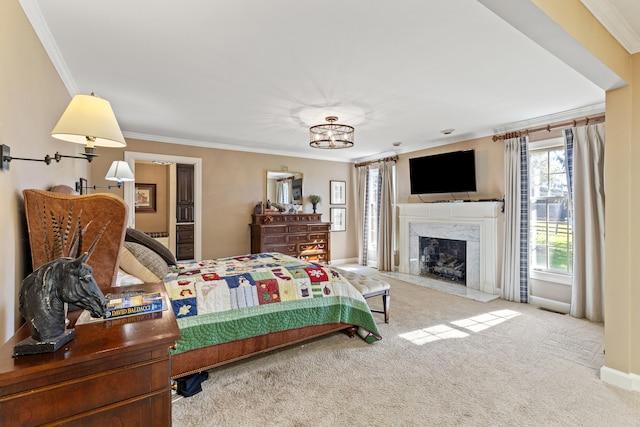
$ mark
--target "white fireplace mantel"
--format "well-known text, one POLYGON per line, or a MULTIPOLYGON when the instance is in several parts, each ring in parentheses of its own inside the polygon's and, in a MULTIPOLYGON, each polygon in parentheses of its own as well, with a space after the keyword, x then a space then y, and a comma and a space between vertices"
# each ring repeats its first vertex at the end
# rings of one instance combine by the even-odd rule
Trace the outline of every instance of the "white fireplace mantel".
POLYGON ((416 265, 418 258, 416 242, 412 244, 411 239, 416 237, 416 230, 433 230, 428 234, 438 234, 447 229, 455 236, 429 236, 434 237, 450 238, 462 240, 462 235, 473 235, 467 241, 473 244, 467 246, 467 260, 475 259, 480 265, 470 268, 477 272, 472 281, 471 287, 488 294, 496 295, 500 293, 499 285, 498 228, 498 217, 502 208, 502 202, 447 202, 443 203, 422 203, 400 204, 396 205, 399 211, 399 273, 416 274, 416 265))

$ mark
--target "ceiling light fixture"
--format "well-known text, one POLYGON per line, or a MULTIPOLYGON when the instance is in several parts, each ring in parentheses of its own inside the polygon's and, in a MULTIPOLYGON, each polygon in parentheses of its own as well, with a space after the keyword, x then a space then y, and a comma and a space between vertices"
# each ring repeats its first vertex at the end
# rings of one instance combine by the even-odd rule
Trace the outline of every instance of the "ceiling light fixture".
POLYGON ((313 148, 328 149, 336 149, 349 148, 354 145, 354 128, 351 126, 341 124, 337 124, 338 117, 334 116, 328 116, 325 120, 329 123, 312 126, 310 129, 310 146, 313 148))

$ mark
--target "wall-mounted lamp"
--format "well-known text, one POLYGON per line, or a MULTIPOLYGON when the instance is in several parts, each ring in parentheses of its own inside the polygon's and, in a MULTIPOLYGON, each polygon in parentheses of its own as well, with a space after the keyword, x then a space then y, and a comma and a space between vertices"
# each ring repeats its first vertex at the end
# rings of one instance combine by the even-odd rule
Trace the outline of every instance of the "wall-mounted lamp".
POLYGON ((90 162, 96 157, 95 147, 99 146, 108 147, 123 147, 127 145, 109 102, 92 94, 90 95, 79 94, 74 96, 51 133, 52 137, 62 140, 81 144, 85 144, 85 151, 79 156, 72 156, 62 155, 56 152, 53 156, 47 155, 42 159, 11 157, 10 152, 10 146, 1 145, 2 163, 2 170, 9 170, 9 165, 12 160, 40 161, 48 165, 54 159, 57 163, 63 158, 73 158, 84 159, 90 162))
POLYGON ((130 182, 135 180, 134 176, 128 164, 123 161, 113 161, 104 179, 110 181, 115 181, 117 185, 99 186, 89 186, 83 187, 81 182, 76 182, 76 191, 84 194, 83 190, 103 188, 109 189, 114 188, 120 188, 123 182, 130 182))

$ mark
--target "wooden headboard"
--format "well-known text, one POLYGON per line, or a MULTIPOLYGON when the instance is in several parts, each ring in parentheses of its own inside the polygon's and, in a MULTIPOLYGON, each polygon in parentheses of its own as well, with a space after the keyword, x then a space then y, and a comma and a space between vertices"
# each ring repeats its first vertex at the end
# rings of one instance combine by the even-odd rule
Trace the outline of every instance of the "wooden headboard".
POLYGON ((120 197, 107 193, 99 193, 87 195, 71 195, 33 189, 23 190, 25 209, 33 267, 34 271, 40 266, 60 256, 70 256, 73 236, 83 231, 80 243, 80 253, 87 251, 96 238, 100 237, 87 263, 93 268, 95 280, 104 292, 115 284, 121 251, 126 231, 128 209, 126 203, 120 197))

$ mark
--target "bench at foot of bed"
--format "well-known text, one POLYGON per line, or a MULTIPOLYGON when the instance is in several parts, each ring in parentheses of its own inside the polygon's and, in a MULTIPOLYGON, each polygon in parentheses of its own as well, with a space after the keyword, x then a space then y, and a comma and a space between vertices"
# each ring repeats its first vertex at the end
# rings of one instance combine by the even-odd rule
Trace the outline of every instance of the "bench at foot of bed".
POLYGON ((336 268, 344 278, 345 278, 357 289, 358 289, 365 299, 369 299, 374 297, 381 296, 382 298, 383 310, 370 308, 372 312, 380 313, 384 314, 384 319, 385 323, 389 323, 390 293, 390 284, 380 278, 356 273, 336 268))

